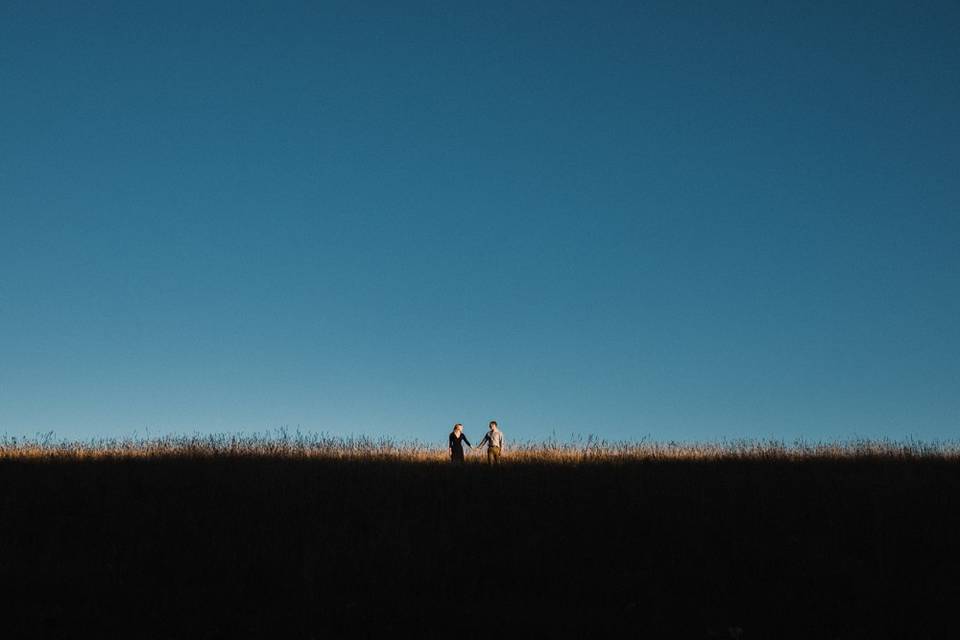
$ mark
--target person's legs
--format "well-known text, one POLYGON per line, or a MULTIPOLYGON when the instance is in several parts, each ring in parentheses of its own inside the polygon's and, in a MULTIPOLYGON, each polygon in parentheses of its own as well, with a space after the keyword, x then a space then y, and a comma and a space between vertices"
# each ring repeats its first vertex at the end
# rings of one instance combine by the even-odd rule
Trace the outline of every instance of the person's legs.
POLYGON ((488 461, 492 464, 498 464, 499 462, 501 450, 500 447, 488 447, 488 461))

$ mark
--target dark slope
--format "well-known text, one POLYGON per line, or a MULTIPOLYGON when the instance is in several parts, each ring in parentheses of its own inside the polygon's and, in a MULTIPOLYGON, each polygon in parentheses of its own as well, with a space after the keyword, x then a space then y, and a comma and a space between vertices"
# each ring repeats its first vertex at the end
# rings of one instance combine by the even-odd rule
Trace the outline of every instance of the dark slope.
POLYGON ((688 461, 582 465, 517 465, 452 467, 428 463, 322 461, 217 457, 75 462, 0 461, 0 578, 14 593, 6 599, 5 637, 76 637, 81 631, 103 637, 145 638, 332 637, 410 630, 421 637, 513 634, 532 629, 536 636, 720 637, 765 638, 952 637, 948 610, 957 602, 960 465, 938 459, 852 459, 688 461))

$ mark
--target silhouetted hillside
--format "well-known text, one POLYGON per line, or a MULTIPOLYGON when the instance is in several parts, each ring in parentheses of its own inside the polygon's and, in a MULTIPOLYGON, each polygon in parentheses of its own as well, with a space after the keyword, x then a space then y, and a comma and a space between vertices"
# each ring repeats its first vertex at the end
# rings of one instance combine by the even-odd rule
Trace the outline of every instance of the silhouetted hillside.
POLYGON ((283 636, 297 638, 361 636, 410 630, 418 637, 509 635, 532 629, 534 637, 614 635, 635 637, 746 638, 912 638, 953 636, 960 526, 960 464, 948 459, 897 457, 632 461, 582 464, 507 464, 494 468, 421 462, 220 456, 87 460, 0 460, 0 575, 12 594, 5 600, 4 637, 230 638, 283 636))

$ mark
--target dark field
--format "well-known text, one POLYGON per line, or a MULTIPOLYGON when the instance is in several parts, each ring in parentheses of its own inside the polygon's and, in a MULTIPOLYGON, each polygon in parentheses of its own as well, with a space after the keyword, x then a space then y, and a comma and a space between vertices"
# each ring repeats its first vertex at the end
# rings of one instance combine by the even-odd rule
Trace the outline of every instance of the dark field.
POLYGON ((393 636, 427 637, 517 635, 718 638, 957 638, 958 526, 960 522, 960 464, 951 458, 900 456, 628 460, 572 464, 524 462, 490 468, 477 464, 455 467, 433 461, 184 455, 90 460, 9 458, 0 460, 0 577, 7 589, 2 637, 191 638, 393 636))

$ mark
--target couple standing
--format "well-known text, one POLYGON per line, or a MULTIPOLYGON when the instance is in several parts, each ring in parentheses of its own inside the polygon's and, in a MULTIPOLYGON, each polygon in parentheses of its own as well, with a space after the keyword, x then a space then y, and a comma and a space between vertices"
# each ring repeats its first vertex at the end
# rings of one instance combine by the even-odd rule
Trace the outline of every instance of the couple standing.
MULTIPOLYGON (((503 445, 503 435, 498 426, 496 421, 489 422, 489 430, 477 447, 482 447, 485 443, 487 446, 487 462, 490 464, 497 464, 499 460, 503 445)), ((455 463, 460 463, 464 462, 464 455, 463 442, 472 448, 472 446, 464 434, 462 424, 455 424, 452 432, 449 436, 449 447, 451 455, 451 460, 455 463)))

